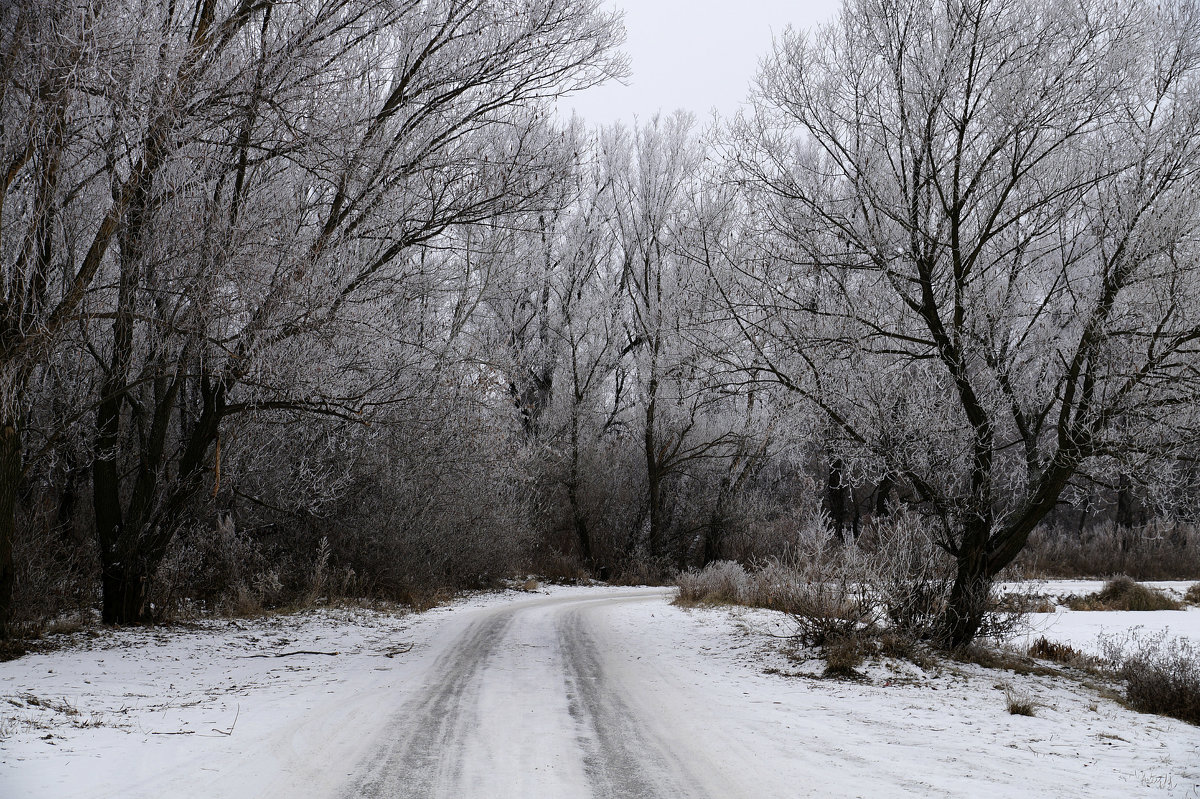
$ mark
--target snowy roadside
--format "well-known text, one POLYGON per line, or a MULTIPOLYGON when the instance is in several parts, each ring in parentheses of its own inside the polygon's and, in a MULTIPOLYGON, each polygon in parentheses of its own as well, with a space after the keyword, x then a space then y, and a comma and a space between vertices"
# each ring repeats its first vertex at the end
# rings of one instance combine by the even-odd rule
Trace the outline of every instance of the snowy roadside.
MULTIPOLYGON (((39 799, 91 799, 109 796, 204 796, 257 797, 279 795, 321 796, 334 789, 346 772, 327 769, 357 758, 387 717, 390 692, 410 676, 411 666, 448 616, 530 597, 526 592, 506 591, 468 596, 422 613, 341 607, 246 619, 218 619, 168 627, 87 630, 61 637, 54 650, 0 663, 0 797, 39 799)), ((605 589, 544 587, 537 594, 585 592, 605 589)))
MULTIPOLYGON (((688 627, 711 662, 740 666, 744 675, 736 690, 745 693, 747 703, 772 711, 777 723, 763 729, 762 750, 774 743, 777 757, 809 760, 814 773, 832 781, 826 795, 851 796, 1066 797, 1200 796, 1200 727, 1161 717, 1133 712, 1094 688, 1069 678, 1020 673, 949 661, 925 670, 901 661, 870 661, 861 668, 868 681, 856 682, 822 679, 822 661, 796 662, 770 635, 787 633, 789 623, 777 613, 749 609, 699 609, 688 611, 688 627), (1034 717, 1009 715, 1005 706, 1008 692, 1024 696, 1036 705, 1034 717), (856 767, 833 779, 821 760, 856 767)), ((1056 629, 1070 637, 1082 633, 1074 618, 1063 618, 1040 633, 1056 640, 1056 629)), ((1200 638, 1200 609, 1177 613, 1200 638)))
MULTIPOLYGON (((607 604, 586 617, 607 656, 614 682, 684 762, 702 763, 749 796, 995 796, 1116 797, 1200 796, 1200 727, 1134 712, 1075 680, 948 663, 924 669, 897 660, 868 663, 864 683, 821 679, 820 661, 797 662, 777 635, 789 632, 787 617, 769 611, 734 608, 681 609, 652 596, 642 601, 607 604), (1022 693, 1037 705, 1035 717, 1008 715, 1005 692, 1022 693)), ((63 648, 0 665, 0 796, 39 799, 174 797, 334 796, 383 731, 401 693, 416 690, 429 661, 475 613, 550 598, 628 596, 627 589, 587 587, 480 595, 420 614, 399 614, 343 607, 261 619, 212 621, 183 629, 106 631, 75 634, 63 648), (339 653, 264 657, 301 650, 339 653)), ((1092 628, 1159 624, 1200 639, 1200 608, 1151 614, 1059 611, 1034 615, 1035 635, 1084 644, 1092 628)), ((508 672, 496 672, 491 684, 514 691, 508 672)), ((1085 593, 1093 587, 1072 582, 1063 593, 1085 593)), ((532 687, 551 693, 562 688, 552 681, 532 687)), ((498 723, 517 733, 509 715, 498 723)))
POLYGON ((195 779, 202 779, 248 740, 260 741, 296 723, 325 693, 368 689, 391 661, 385 654, 406 647, 409 617, 359 609, 331 609, 274 617, 206 621, 182 628, 107 630, 73 635, 57 650, 0 664, 0 785, 3 796, 103 796, 129 785, 151 784, 157 775, 186 763, 194 764, 195 779), (301 650, 339 654, 273 656, 301 650))
MULTIPOLYGON (((1165 796, 1200 797, 1200 727, 1172 719, 1129 710, 1113 697, 1118 687, 1085 675, 1032 674, 944 660, 923 669, 903 660, 872 659, 859 668, 866 679, 860 682, 823 678, 824 662, 795 651, 776 637, 794 629, 784 614, 748 608, 696 608, 679 628, 688 630, 696 649, 712 663, 741 668, 737 686, 710 678, 711 690, 745 695, 747 727, 757 718, 762 751, 776 744, 775 758, 805 759, 827 787, 811 796, 1102 797, 1165 796), (1034 716, 1009 715, 1006 701, 1011 694, 1032 702, 1034 716), (832 778, 823 762, 855 766, 852 772, 832 778), (764 712, 774 716, 778 724, 762 726, 764 712)), ((1021 652, 1037 637, 1070 644, 1084 652, 1098 652, 1097 635, 1153 634, 1161 631, 1200 642, 1200 608, 1152 612, 1071 611, 1060 605, 1053 613, 1030 614, 1030 628, 1017 633, 1007 644, 1021 652)), ((1095 592, 1103 581, 1054 581, 1011 587, 1059 598, 1095 592)), ((1165 582, 1149 584, 1180 597, 1191 583, 1165 582)))

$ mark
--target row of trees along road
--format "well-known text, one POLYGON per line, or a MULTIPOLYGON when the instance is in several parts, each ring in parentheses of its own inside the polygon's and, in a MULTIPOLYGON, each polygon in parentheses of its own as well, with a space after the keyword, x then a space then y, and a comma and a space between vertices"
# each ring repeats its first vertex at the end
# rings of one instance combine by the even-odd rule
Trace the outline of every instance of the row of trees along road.
POLYGON ((276 528, 336 511, 347 525, 373 497, 410 497, 404 530, 449 530, 402 551, 432 563, 462 539, 525 535, 597 572, 638 562, 663 571, 730 556, 783 553, 789 517, 825 504, 839 523, 849 487, 870 487, 879 514, 899 502, 925 514, 958 567, 943 634, 955 646, 976 636, 990 584, 1067 491, 1085 484, 1140 486, 1142 500, 1179 495, 1194 482, 1200 324, 1196 194, 1200 170, 1200 12, 1192 1, 848 0, 829 26, 782 35, 762 67, 749 110, 700 133, 686 114, 597 131, 554 119, 550 99, 622 74, 619 18, 578 0, 201 0, 144 4, 22 1, 0 9, 2 206, 0 210, 0 621, 12 618, 16 543, 42 518, 91 531, 107 623, 144 621, 157 572, 181 531, 235 516, 247 501, 276 528), (454 441, 405 460, 403 441, 454 441), (430 496, 450 485, 461 523, 430 496), (516 521, 484 534, 480 513, 516 521))
POLYGON ((385 308, 368 306, 388 291, 400 296, 412 251, 448 230, 538 207, 569 161, 544 114, 547 97, 598 82, 622 68, 609 54, 620 30, 595 2, 455 0, 420 2, 381 0, 205 0, 145 3, 6 2, 3 12, 4 297, 0 312, 0 411, 4 429, 0 470, 0 616, 7 616, 17 492, 23 472, 59 434, 44 428, 30 445, 31 382, 56 380, 92 417, 89 453, 95 530, 99 540, 105 622, 125 623, 145 618, 148 581, 218 457, 222 424, 233 414, 276 408, 337 415, 360 414, 375 376, 351 375, 330 382, 286 363, 299 348, 327 346, 326 330, 387 323, 385 308), (88 359, 90 385, 80 387, 80 356, 88 359))

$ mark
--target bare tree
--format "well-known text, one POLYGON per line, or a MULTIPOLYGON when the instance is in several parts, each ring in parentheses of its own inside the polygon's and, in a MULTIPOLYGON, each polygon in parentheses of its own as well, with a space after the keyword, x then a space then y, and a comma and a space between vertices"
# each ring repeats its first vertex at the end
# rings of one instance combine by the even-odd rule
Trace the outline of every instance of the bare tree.
POLYGON ((842 450, 879 478, 895 479, 931 511, 958 568, 941 634, 949 646, 967 644, 978 631, 991 581, 1014 557, 1072 480, 1114 458, 1175 452, 1195 442, 1200 333, 1196 193, 1200 186, 1200 10, 1194 2, 1059 3, 1040 0, 847 0, 836 22, 810 35, 789 31, 762 70, 754 117, 741 121, 732 155, 769 243, 770 257, 746 264, 741 278, 756 301, 738 306, 741 323, 775 377, 822 409, 840 432, 842 450))
MULTIPOLYGON (((248 0, 198 0, 151 5, 97 4, 57 16, 36 5, 6 15, 5 120, 28 116, 28 145, 6 124, 5 157, 10 158, 4 214, 5 324, 3 359, 6 468, 0 518, 11 519, 8 491, 21 474, 20 405, 24 383, 69 322, 83 322, 82 342, 97 368, 94 503, 105 584, 104 619, 124 623, 145 617, 147 583, 187 508, 200 497, 206 473, 218 482, 222 420, 246 411, 304 411, 358 418, 370 408, 357 379, 302 378, 280 364, 340 329, 369 330, 371 313, 387 313, 382 297, 402 298, 416 250, 456 227, 542 207, 566 158, 542 107, 549 97, 596 83, 624 68, 610 53, 620 35, 616 19, 592 2, 530 0, 511 6, 476 0, 397 4, 367 0, 316 0, 284 5, 248 0), (8 246, 12 230, 23 230, 24 247, 8 246), (72 147, 87 153, 63 159, 72 147)), ((4 545, 13 535, 7 520, 0 536, 0 593, 5 589, 4 545)))
POLYGON ((676 530, 675 542, 667 539, 672 526, 670 494, 679 494, 677 482, 692 468, 705 461, 728 458, 737 446, 739 421, 730 412, 735 395, 716 375, 725 341, 722 335, 724 312, 712 287, 713 271, 703 245, 715 218, 706 207, 702 179, 705 156, 689 116, 679 113, 666 118, 658 118, 630 133, 619 127, 606 131, 600 143, 611 192, 609 215, 621 264, 618 287, 623 300, 628 355, 647 479, 647 554, 652 558, 671 558, 680 566, 687 553, 686 531, 676 530))

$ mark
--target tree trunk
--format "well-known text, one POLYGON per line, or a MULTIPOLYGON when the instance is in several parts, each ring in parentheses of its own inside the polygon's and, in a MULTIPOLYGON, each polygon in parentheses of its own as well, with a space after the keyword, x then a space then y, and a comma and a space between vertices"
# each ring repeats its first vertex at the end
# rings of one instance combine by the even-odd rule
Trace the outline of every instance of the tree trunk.
POLYGON ((1128 478, 1123 476, 1120 481, 1117 491, 1115 521, 1118 527, 1129 528, 1134 525, 1133 508, 1133 497, 1128 478))
POLYGON ((844 476, 844 463, 839 457, 830 457, 827 478, 827 509, 836 534, 843 541, 847 518, 847 495, 848 491, 844 476))
POLYGON ((580 557, 590 569, 593 557, 589 533, 579 497, 580 471, 579 413, 577 396, 577 406, 574 410, 571 420, 571 452, 570 471, 567 485, 568 497, 571 510, 573 527, 580 557))
POLYGON ((890 475, 885 475, 880 482, 877 488, 875 498, 875 517, 881 519, 890 517, 890 509, 891 493, 894 487, 894 481, 890 475))
POLYGON ((958 558, 956 578, 951 590, 943 622, 942 642, 948 649, 958 649, 970 643, 978 633, 984 618, 992 579, 988 572, 986 559, 981 553, 962 553, 958 558))
POLYGON ((178 392, 174 386, 157 395, 151 434, 147 440, 126 444, 136 447, 134 477, 123 482, 115 454, 122 442, 119 432, 120 410, 107 400, 100 405, 98 442, 105 445, 92 465, 93 505, 100 546, 103 597, 102 614, 104 623, 122 625, 152 622, 149 599, 152 580, 191 501, 200 493, 207 470, 207 457, 218 438, 220 422, 225 405, 225 385, 201 377, 201 409, 195 426, 186 438, 175 477, 166 485, 158 477, 165 472, 163 445, 166 427, 178 392))
POLYGON ((103 564, 102 584, 102 620, 105 624, 122 625, 145 623, 151 621, 151 616, 148 602, 150 582, 150 576, 137 569, 135 564, 115 563, 109 562, 103 564))
POLYGON ((661 473, 655 451, 655 440, 653 434, 648 427, 645 437, 645 450, 648 484, 648 505, 649 525, 647 545, 647 553, 650 558, 657 558, 662 552, 663 547, 662 522, 662 498, 661 473))
POLYGON ((944 615, 941 643, 948 648, 957 649, 970 643, 976 636, 984 619, 993 578, 998 569, 989 556, 989 542, 992 531, 992 518, 984 512, 969 522, 963 532, 963 538, 956 555, 957 565, 956 577, 951 589, 944 615))
POLYGON ((649 525, 647 545, 647 556, 652 559, 662 554, 664 544, 662 526, 662 470, 658 450, 659 446, 656 435, 656 412, 657 378, 651 377, 649 384, 648 400, 645 411, 644 446, 644 455, 647 474, 647 492, 649 525))
POLYGON ((723 511, 719 509, 714 511, 704 532, 703 545, 699 567, 703 568, 715 562, 720 558, 721 546, 724 536, 725 519, 723 511))
POLYGON ((12 634, 12 617, 15 581, 15 568, 13 560, 13 549, 16 533, 16 521, 18 498, 22 467, 22 448, 15 420, 8 419, 0 432, 0 639, 7 639, 12 634))

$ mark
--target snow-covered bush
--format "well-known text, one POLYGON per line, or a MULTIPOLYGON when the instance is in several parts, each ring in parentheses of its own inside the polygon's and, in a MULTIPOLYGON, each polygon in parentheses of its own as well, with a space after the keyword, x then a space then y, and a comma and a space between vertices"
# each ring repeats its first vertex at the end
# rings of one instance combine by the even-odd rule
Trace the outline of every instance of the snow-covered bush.
MULTIPOLYGON (((770 559, 750 569, 732 561, 717 561, 700 570, 682 573, 677 579, 680 603, 735 603, 781 611, 793 617, 797 638, 806 646, 825 646, 841 640, 886 637, 889 653, 911 652, 917 642, 939 643, 943 618, 954 576, 954 563, 938 545, 936 536, 920 518, 901 512, 889 519, 877 522, 856 541, 844 543, 822 516, 816 516, 800 527, 785 559, 770 559)), ((1025 618, 1026 608, 989 596, 981 636, 1004 637, 1025 618)))
POLYGON ((731 561, 717 561, 700 570, 689 571, 680 574, 677 579, 679 590, 677 600, 680 604, 721 603, 750 604, 749 580, 746 570, 738 563, 731 561))

